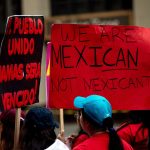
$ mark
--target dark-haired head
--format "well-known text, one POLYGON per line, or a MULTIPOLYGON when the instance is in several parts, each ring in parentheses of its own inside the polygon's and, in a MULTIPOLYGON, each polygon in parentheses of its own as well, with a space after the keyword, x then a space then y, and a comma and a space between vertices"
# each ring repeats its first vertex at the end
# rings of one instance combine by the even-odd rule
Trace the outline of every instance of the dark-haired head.
POLYGON ((58 126, 58 125, 56 121, 54 120, 52 112, 48 109, 43 107, 35 107, 30 109, 25 118, 24 124, 21 132, 20 143, 20 148, 21 150, 34 149, 38 150, 45 149, 55 142, 56 138, 56 135, 54 130, 56 126, 57 128, 58 126))
POLYGON ((87 97, 81 97, 79 96, 75 98, 74 102, 74 106, 82 109, 82 117, 81 121, 83 120, 83 125, 81 124, 83 129, 90 135, 94 134, 97 132, 106 132, 106 130, 109 134, 109 150, 123 150, 123 146, 121 141, 114 128, 113 127, 112 110, 111 105, 107 99, 101 96, 97 95, 91 95, 87 97))

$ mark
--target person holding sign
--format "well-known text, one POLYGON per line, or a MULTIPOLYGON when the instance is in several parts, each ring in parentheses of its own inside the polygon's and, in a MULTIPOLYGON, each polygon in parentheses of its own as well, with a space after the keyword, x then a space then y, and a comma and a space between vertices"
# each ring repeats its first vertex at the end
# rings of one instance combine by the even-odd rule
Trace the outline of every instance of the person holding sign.
POLYGON ((80 144, 76 146, 73 150, 92 150, 90 149, 99 150, 99 149, 106 150, 133 150, 131 146, 127 143, 124 141, 120 139, 115 130, 113 127, 112 110, 111 105, 106 98, 103 97, 98 95, 91 95, 87 97, 85 97, 77 96, 74 101, 74 105, 76 108, 80 108, 81 110, 80 122, 83 129, 85 131, 89 134, 90 137, 86 140, 80 144))
POLYGON ((81 143, 87 139, 89 138, 89 136, 82 128, 80 122, 81 111, 80 110, 76 112, 75 115, 76 120, 79 127, 78 126, 79 130, 77 134, 74 133, 70 135, 70 136, 66 138, 65 143, 71 147, 72 149, 77 146, 77 145, 81 143))
POLYGON ((56 139, 57 137, 54 129, 59 127, 57 123, 54 119, 52 112, 48 109, 43 107, 34 107, 30 109, 25 118, 25 121, 21 132, 20 149, 21 150, 43 150, 48 148, 55 143, 60 144, 67 147, 64 143, 56 139))
POLYGON ((149 150, 150 148, 150 140, 149 142, 150 136, 150 120, 149 122, 150 111, 148 110, 137 110, 139 111, 133 110, 135 111, 130 111, 129 114, 130 120, 122 124, 117 130, 117 132, 119 136, 130 144, 131 144, 134 149, 135 150, 149 150))

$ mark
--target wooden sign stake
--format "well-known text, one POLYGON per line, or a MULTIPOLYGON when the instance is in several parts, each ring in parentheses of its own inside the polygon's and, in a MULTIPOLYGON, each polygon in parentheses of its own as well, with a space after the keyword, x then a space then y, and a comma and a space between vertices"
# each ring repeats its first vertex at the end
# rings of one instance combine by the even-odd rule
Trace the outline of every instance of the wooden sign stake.
POLYGON ((21 108, 17 108, 16 111, 15 122, 15 126, 14 139, 14 150, 16 150, 18 146, 19 142, 20 126, 20 120, 21 112, 21 108))

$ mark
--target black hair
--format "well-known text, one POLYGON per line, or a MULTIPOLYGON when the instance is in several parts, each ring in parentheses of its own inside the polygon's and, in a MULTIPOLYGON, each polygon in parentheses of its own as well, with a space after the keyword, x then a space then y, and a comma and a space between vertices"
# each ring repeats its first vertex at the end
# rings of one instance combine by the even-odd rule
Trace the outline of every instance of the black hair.
POLYGON ((2 126, 1 139, 1 146, 3 150, 12 150, 13 149, 14 141, 14 131, 15 129, 13 127, 9 126, 7 126, 3 124, 2 126))
POLYGON ((56 134, 54 130, 54 128, 47 128, 39 130, 40 129, 35 126, 32 126, 32 127, 26 124, 24 124, 22 130, 21 129, 20 144, 20 150, 28 150, 26 149, 34 150, 38 150, 45 149, 54 143, 56 139, 56 134))
POLYGON ((105 131, 106 129, 102 126, 99 125, 99 124, 89 117, 90 116, 86 114, 88 113, 85 113, 84 109, 82 109, 82 113, 83 119, 88 120, 86 121, 90 122, 90 125, 93 131, 94 129, 95 131, 98 130, 105 131))
POLYGON ((21 150, 29 150, 27 149, 34 150, 39 150, 48 148, 48 147, 54 143, 56 139, 56 135, 55 130, 56 125, 53 124, 53 115, 51 111, 44 107, 32 107, 26 115, 22 130, 21 130, 19 147, 20 147, 21 150))
POLYGON ((113 127, 113 119, 110 117, 106 118, 103 120, 103 125, 107 130, 108 128, 109 134, 109 140, 110 138, 109 145, 109 150, 115 150, 113 149, 118 150, 124 150, 122 142, 120 138, 117 133, 113 127))
POLYGON ((84 117, 89 123, 90 121, 90 124, 92 128, 93 129, 99 131, 97 130, 104 131, 108 130, 109 132, 109 150, 124 150, 122 142, 120 138, 117 133, 113 127, 113 119, 110 117, 109 117, 105 119, 104 120, 102 125, 99 124, 92 119, 91 120, 90 116, 87 116, 89 115, 85 113, 83 109, 82 110, 83 119, 84 117))

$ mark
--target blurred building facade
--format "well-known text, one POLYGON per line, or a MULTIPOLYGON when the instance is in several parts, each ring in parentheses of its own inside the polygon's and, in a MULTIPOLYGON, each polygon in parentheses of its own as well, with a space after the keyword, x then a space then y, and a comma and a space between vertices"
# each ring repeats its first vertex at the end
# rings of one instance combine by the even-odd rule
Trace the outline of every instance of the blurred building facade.
MULTIPOLYGON (((133 25, 137 25, 146 27, 150 27, 150 21, 149 16, 150 10, 149 8, 150 4, 150 0, 116 0, 31 0, 6 0, 4 1, 0 1, 0 36, 2 39, 7 18, 6 16, 23 14, 24 15, 44 15, 46 24, 46 28, 45 37, 46 42, 50 40, 50 24, 55 23, 86 23, 109 24, 118 24, 133 25)), ((45 90, 46 92, 45 85, 45 73, 46 75, 45 66, 45 51, 46 43, 43 51, 42 66, 42 72, 40 90, 40 102, 44 104, 46 97, 45 90)))

